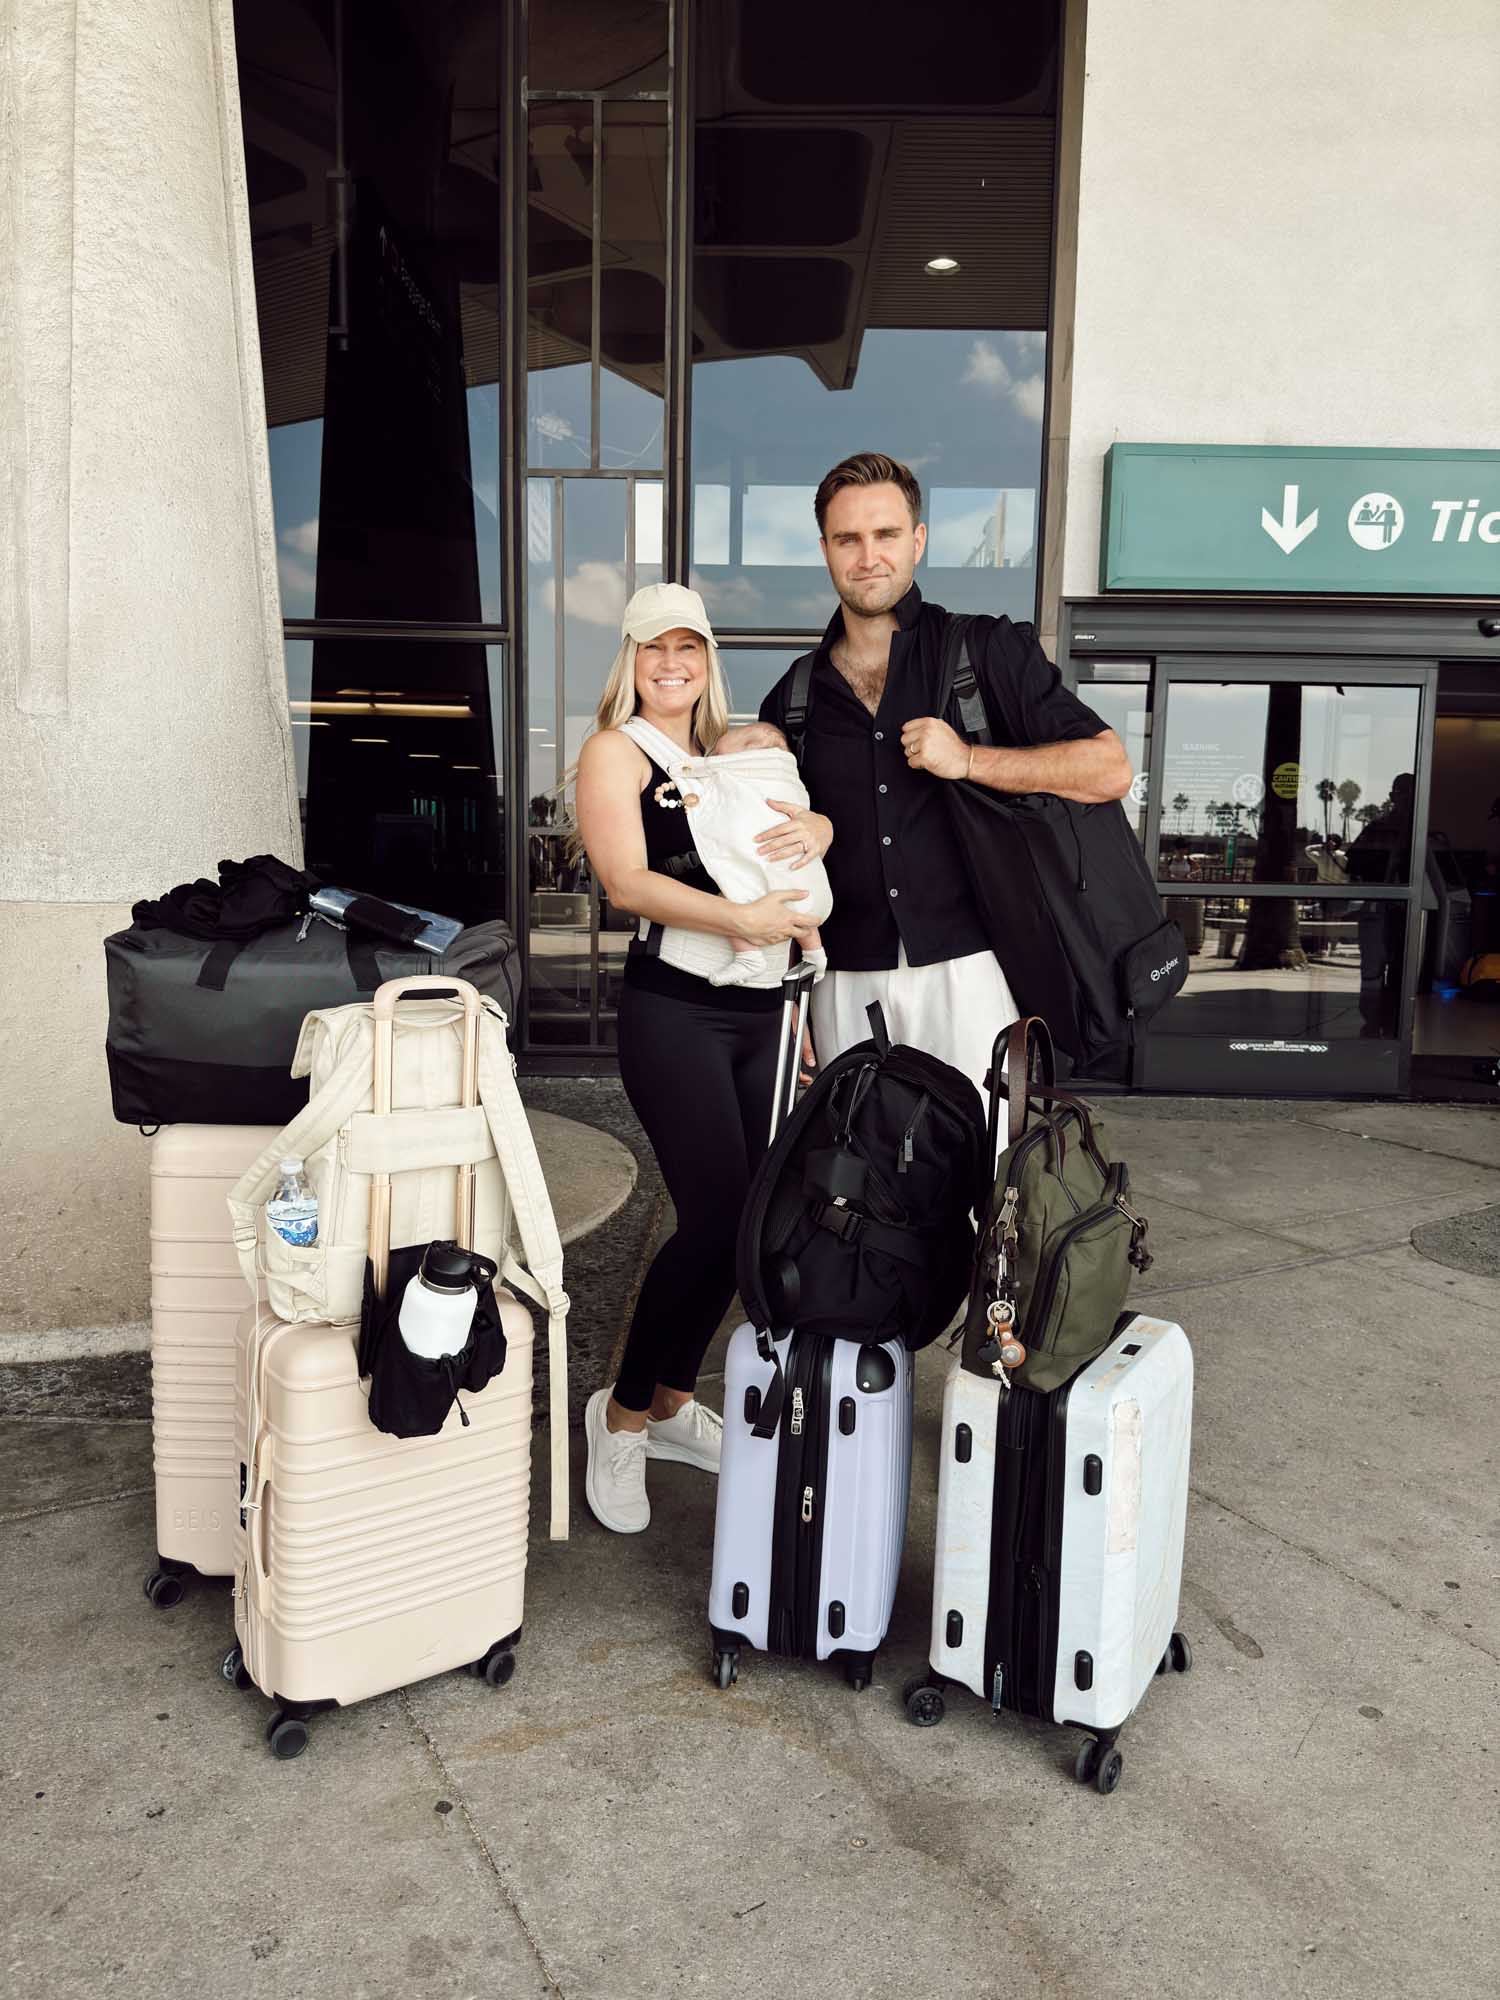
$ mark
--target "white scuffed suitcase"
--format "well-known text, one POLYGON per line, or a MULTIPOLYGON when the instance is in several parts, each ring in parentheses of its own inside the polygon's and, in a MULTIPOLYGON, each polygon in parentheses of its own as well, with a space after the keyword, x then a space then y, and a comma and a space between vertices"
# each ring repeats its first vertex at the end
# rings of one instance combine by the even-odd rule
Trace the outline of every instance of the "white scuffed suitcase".
POLYGON ((715 1678, 722 1688, 735 1681, 743 1647, 820 1660, 841 1656, 851 1687, 864 1688, 889 1624, 901 1560, 909 1495, 912 1415, 912 1356, 899 1342, 869 1345, 827 1337, 785 1336, 774 1343, 787 1383, 779 1431, 770 1438, 756 1437, 753 1428, 774 1375, 773 1365, 760 1357, 755 1329, 747 1322, 732 1335, 726 1359, 723 1442, 719 1476, 710 1605, 715 1678))
POLYGON ((1119 1782, 1122 1760, 1114 1740, 1159 1671, 1189 1667, 1192 1652, 1176 1627, 1188 1485, 1193 1375, 1191 1348, 1180 1326, 1137 1314, 1122 1325, 1108 1347, 1061 1389, 1040 1395, 953 1367, 945 1388, 929 1678, 906 1689, 907 1712, 918 1723, 942 1719, 942 1686, 958 1682, 992 1704, 1091 1732, 1077 1756, 1076 1776, 1107 1793, 1119 1782))
POLYGON ((238 1260, 226 1204, 229 1190, 274 1136, 276 1127, 182 1124, 162 1128, 152 1140, 150 1159, 150 1238, 152 1429, 156 1498, 156 1567, 145 1577, 145 1593, 161 1610, 180 1602, 187 1574, 231 1575, 238 1464, 234 1426, 237 1322, 252 1299, 238 1260))

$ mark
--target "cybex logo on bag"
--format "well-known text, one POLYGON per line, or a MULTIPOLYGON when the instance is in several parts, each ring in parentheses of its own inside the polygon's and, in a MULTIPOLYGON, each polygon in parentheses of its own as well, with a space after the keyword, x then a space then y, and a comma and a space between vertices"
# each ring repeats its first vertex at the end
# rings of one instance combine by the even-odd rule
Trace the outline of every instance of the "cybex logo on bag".
POLYGON ((221 1528, 220 1510, 215 1509, 175 1509, 173 1515, 173 1528, 180 1532, 216 1532, 221 1528))
POLYGON ((1180 961, 1179 957, 1174 956, 1159 968, 1151 970, 1150 977, 1154 984, 1167 975, 1179 965, 1180 961))

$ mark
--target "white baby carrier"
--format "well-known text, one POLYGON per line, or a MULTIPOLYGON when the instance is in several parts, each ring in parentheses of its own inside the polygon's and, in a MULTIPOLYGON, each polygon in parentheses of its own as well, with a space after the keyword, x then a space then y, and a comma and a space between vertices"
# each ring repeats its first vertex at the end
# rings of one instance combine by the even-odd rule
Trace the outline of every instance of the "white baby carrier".
MULTIPOLYGON (((295 1324, 353 1324, 360 1320, 370 1232, 372 1182, 389 1191, 389 1243, 398 1247, 456 1236, 458 1225, 455 1167, 473 1167, 473 1230, 468 1246, 497 1263, 498 1282, 539 1303, 548 1313, 553 1536, 567 1533, 566 1295, 557 1227, 507 1045, 505 1016, 493 999, 475 995, 480 1003, 477 1086, 463 1075, 464 1007, 460 1000, 435 998, 406 1003, 394 1012, 389 1113, 374 1111, 374 1005, 361 1003, 310 1013, 304 1020, 290 1074, 310 1078, 310 1103, 261 1153, 228 1196, 238 1257, 253 1297, 260 1282, 276 1318, 295 1324), (308 1248, 288 1244, 264 1219, 283 1156, 299 1156, 318 1205, 318 1239, 308 1248), (512 1241, 517 1234, 526 1262, 521 1262, 512 1241)), ((458 981, 438 977, 398 982, 403 993, 425 985, 452 991, 458 981)))
MULTIPOLYGON (((756 833, 783 823, 783 816, 765 803, 771 796, 805 808, 811 803, 791 751, 775 748, 740 751, 724 757, 690 756, 644 718, 634 715, 619 726, 671 779, 679 797, 665 803, 682 804, 700 863, 726 897, 736 902, 751 902, 774 889, 793 888, 807 892, 795 909, 812 923, 821 925, 832 909, 832 897, 821 860, 793 873, 785 865, 765 862, 753 844, 756 833)), ((637 936, 666 962, 707 980, 722 972, 735 958, 731 941, 714 934, 652 924, 642 917, 637 936)), ((745 983, 756 988, 776 989, 789 964, 790 944, 768 948, 765 972, 745 983)))

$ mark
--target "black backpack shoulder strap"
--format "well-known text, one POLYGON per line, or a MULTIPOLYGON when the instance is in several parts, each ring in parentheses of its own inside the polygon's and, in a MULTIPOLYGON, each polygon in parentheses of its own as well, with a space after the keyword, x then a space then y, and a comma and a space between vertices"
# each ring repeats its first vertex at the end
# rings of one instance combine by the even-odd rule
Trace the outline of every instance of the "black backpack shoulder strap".
POLYGON ((983 745, 992 745, 994 741, 979 688, 974 660, 976 648, 982 646, 988 622, 966 614, 949 614, 943 642, 939 714, 946 714, 951 702, 956 700, 965 739, 983 745))
POLYGON ((783 733, 800 766, 803 753, 803 745, 811 699, 812 676, 816 658, 815 651, 802 656, 794 663, 783 727, 783 733))

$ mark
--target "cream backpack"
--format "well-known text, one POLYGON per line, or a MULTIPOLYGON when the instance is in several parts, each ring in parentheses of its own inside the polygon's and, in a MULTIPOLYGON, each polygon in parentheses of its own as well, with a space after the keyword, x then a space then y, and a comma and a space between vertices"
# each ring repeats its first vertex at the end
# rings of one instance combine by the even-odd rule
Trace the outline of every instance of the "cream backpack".
POLYGON ((506 1018, 494 1001, 451 976, 390 981, 368 1002, 312 1012, 304 1020, 290 1074, 310 1078, 310 1102, 249 1167, 228 1198, 237 1254, 252 1293, 262 1284, 272 1313, 291 1324, 352 1324, 360 1321, 366 1259, 370 1255, 372 1193, 383 1245, 402 1246, 458 1236, 499 1266, 498 1282, 542 1305, 548 1315, 552 1536, 567 1535, 566 1295, 557 1227, 505 1038, 506 1018), (286 1156, 299 1156, 318 1203, 318 1241, 305 1249, 287 1244, 266 1221, 264 1210, 286 1156), (477 1013, 477 1075, 464 1074, 465 1016, 477 1013), (375 1069, 380 1025, 390 1036, 389 1074, 377 1091, 375 1069), (396 1008, 396 999, 428 988, 457 998, 420 998, 396 1008), (463 1227, 464 1189, 471 1189, 472 1231, 463 1227), (381 1230, 377 1212, 389 1202, 389 1230, 381 1230))

